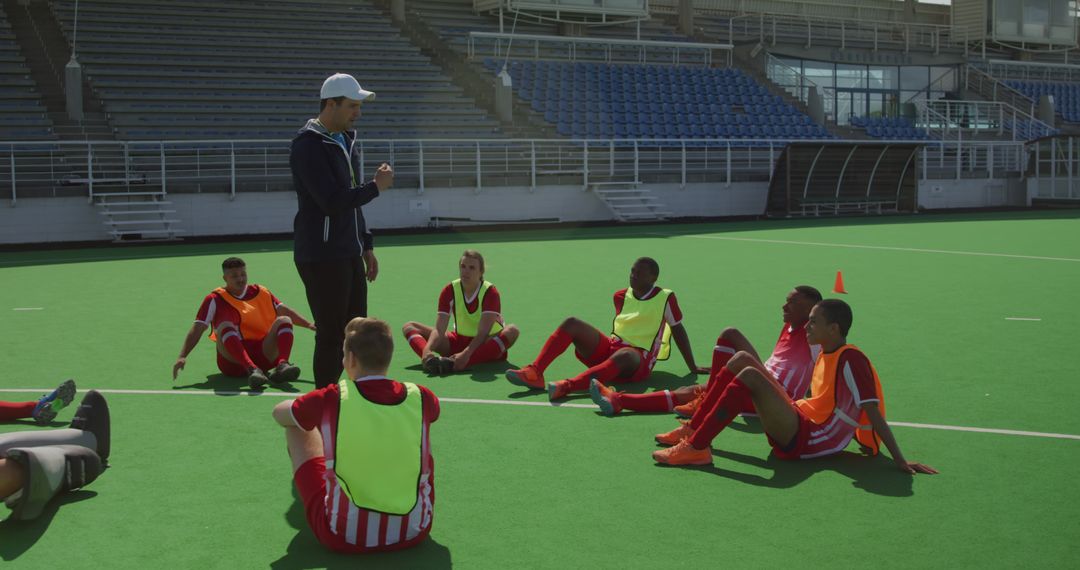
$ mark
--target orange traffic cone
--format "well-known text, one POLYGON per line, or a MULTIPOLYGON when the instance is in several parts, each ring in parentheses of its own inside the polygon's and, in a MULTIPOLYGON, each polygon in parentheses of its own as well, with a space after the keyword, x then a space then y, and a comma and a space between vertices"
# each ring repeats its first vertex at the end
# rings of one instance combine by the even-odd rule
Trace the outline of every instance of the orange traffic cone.
POLYGON ((842 275, 841 271, 837 271, 833 292, 840 294, 848 294, 844 287, 842 275))

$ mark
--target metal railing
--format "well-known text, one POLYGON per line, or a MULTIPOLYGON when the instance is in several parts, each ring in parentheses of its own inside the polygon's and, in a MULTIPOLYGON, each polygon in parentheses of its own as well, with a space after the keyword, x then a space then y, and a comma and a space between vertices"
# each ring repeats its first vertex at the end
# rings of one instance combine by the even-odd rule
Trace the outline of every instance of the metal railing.
POLYGON ((913 48, 930 48, 936 55, 942 47, 959 46, 966 43, 966 32, 955 38, 951 26, 942 25, 898 22, 869 21, 760 12, 755 14, 734 15, 728 14, 714 14, 727 20, 727 42, 732 43, 739 39, 756 38, 762 44, 776 45, 780 40, 803 45, 808 48, 818 45, 838 45, 842 49, 849 47, 865 47, 873 49, 894 49, 906 52, 913 48))
POLYGON ((1080 139, 1074 135, 1046 138, 1029 144, 1031 163, 1030 176, 1034 179, 1035 197, 1039 198, 1080 201, 1080 139))
POLYGON ((810 89, 817 89, 823 97, 824 112, 827 121, 836 122, 835 100, 835 89, 830 87, 822 87, 807 77, 803 72, 792 67, 770 53, 765 52, 766 74, 768 79, 804 103, 808 105, 810 89))
POLYGON ((1020 91, 1016 90, 974 65, 964 65, 964 84, 967 89, 994 101, 1002 101, 1016 108, 1024 110, 1033 115, 1035 111, 1035 102, 1020 91))
POLYGON ((500 59, 505 57, 599 62, 612 63, 713 65, 713 51, 724 51, 724 64, 730 67, 732 44, 722 44, 690 42, 588 38, 472 31, 468 33, 467 53, 470 59, 491 57, 500 59))
MULTIPOLYGON (((583 188, 594 182, 623 181, 731 184, 740 180, 767 180, 779 155, 789 140, 615 139, 549 140, 510 139, 506 140, 396 140, 359 142, 363 165, 359 177, 368 178, 383 161, 394 165, 397 186, 423 193, 428 186, 473 188, 477 193, 490 186, 519 186, 535 189, 548 185, 579 185, 583 188)), ((91 141, 46 143, 0 142, 0 192, 5 185, 14 206, 21 190, 32 191, 33 196, 82 195, 91 200, 104 193, 215 192, 235 196, 237 192, 291 189, 292 180, 288 164, 289 140, 219 140, 211 141, 91 141)), ((908 141, 924 145, 921 154, 922 178, 954 178, 1024 172, 1024 144, 1005 141, 908 141)), ((860 140, 858 144, 891 144, 897 141, 869 142, 860 140)))
MULTIPOLYGON (((709 0, 694 0, 694 7, 700 11, 751 14, 762 12, 795 16, 814 16, 853 20, 888 22, 900 22, 908 19, 905 6, 890 0, 709 0)), ((949 20, 949 7, 924 4, 919 7, 919 17, 926 23, 948 24, 949 20)), ((679 8, 679 0, 649 0, 650 10, 666 13, 677 13, 679 8)))
POLYGON ((1080 66, 1073 64, 1066 64, 1014 61, 991 60, 971 64, 1000 80, 1019 80, 1065 82, 1075 82, 1080 81, 1080 66))
POLYGON ((918 119, 917 126, 941 133, 941 138, 949 140, 986 134, 1004 135, 1009 132, 1013 141, 1023 141, 1053 135, 1058 131, 1029 113, 1002 102, 997 102, 939 99, 939 100, 919 102, 916 106, 918 119))

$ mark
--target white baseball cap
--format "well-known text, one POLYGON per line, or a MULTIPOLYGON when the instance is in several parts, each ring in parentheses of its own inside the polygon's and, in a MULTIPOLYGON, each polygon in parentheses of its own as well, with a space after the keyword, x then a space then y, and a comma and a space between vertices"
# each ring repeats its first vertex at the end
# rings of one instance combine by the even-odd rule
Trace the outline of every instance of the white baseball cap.
POLYGON ((362 101, 375 98, 375 93, 364 90, 353 76, 347 74, 339 73, 327 78, 322 85, 320 99, 328 99, 343 96, 351 100, 362 101))

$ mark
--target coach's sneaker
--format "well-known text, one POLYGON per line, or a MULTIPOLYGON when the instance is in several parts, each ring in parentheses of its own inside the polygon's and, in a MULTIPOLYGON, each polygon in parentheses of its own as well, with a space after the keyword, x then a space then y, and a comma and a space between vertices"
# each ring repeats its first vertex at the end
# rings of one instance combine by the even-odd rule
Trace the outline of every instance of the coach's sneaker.
POLYGON ((655 451, 652 454, 653 459, 658 463, 672 465, 712 465, 712 454, 710 448, 702 449, 695 449, 687 438, 672 447, 655 451))
POLYGON ((672 431, 657 435, 653 437, 658 444, 671 446, 676 444, 692 435, 694 430, 691 428, 688 421, 680 420, 680 426, 672 431))
POLYGON ((95 438, 94 449, 102 461, 106 466, 110 453, 111 436, 110 429, 110 412, 104 396, 96 390, 89 390, 84 396, 76 411, 69 427, 77 430, 81 430, 93 434, 95 438))
POLYGON ((272 384, 277 385, 283 385, 294 381, 298 379, 301 371, 299 367, 288 362, 281 362, 272 370, 268 377, 268 381, 272 384))
POLYGON ((513 384, 538 390, 542 390, 546 389, 546 384, 542 373, 534 366, 530 364, 520 369, 515 369, 507 370, 505 374, 507 379, 513 384))
POLYGON ((590 382, 590 395, 594 403, 598 405, 603 415, 608 416, 613 416, 619 413, 622 408, 619 395, 617 391, 607 387, 598 380, 594 378, 590 382))
POLYGON ((38 425, 46 425, 54 419, 59 411, 71 403, 76 392, 76 386, 74 380, 68 379, 61 383, 56 389, 40 398, 32 413, 32 417, 38 425))
POLYGON ((248 378, 249 387, 253 390, 256 390, 267 384, 270 381, 263 371, 257 368, 253 368, 250 372, 248 378))
POLYGON ((566 380, 561 380, 554 382, 550 382, 545 385, 549 396, 549 401, 552 401, 566 397, 570 392, 570 383, 566 380))

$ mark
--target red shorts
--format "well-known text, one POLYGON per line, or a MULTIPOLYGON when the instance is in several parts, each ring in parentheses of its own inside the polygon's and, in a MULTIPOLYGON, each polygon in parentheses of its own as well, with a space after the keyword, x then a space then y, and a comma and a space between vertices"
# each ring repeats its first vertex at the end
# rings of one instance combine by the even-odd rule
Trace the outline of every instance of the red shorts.
MULTIPOLYGON (((263 339, 252 340, 242 339, 241 341, 244 349, 257 367, 265 371, 269 371, 274 368, 274 364, 269 361, 266 357, 263 350, 263 339)), ((217 364, 220 371, 226 376, 241 377, 247 377, 249 373, 243 364, 234 363, 229 360, 218 349, 217 356, 217 364)))
POLYGON ((472 341, 474 337, 471 337, 460 335, 454 331, 449 331, 446 335, 450 345, 449 352, 450 355, 457 354, 466 349, 472 341))
POLYGON ((639 353, 640 361, 638 368, 628 377, 618 379, 624 382, 637 382, 645 380, 651 373, 656 361, 654 357, 645 350, 630 346, 617 337, 601 335, 600 340, 592 355, 585 357, 575 350, 575 355, 580 362, 591 368, 602 363, 613 355, 617 351, 623 348, 631 348, 639 353))
POLYGON ((329 549, 346 554, 354 554, 400 550, 414 546, 426 539, 430 531, 430 526, 412 539, 386 546, 372 547, 350 544, 343 537, 332 532, 326 506, 326 473, 325 458, 320 456, 305 462, 294 474, 294 481, 304 507, 308 524, 319 542, 329 549))
POLYGON ((768 440, 773 449, 773 453, 777 458, 787 460, 809 459, 833 454, 842 451, 854 436, 854 428, 833 415, 823 424, 817 424, 812 421, 796 408, 799 418, 799 426, 797 434, 791 442, 778 443, 769 435, 768 440))

